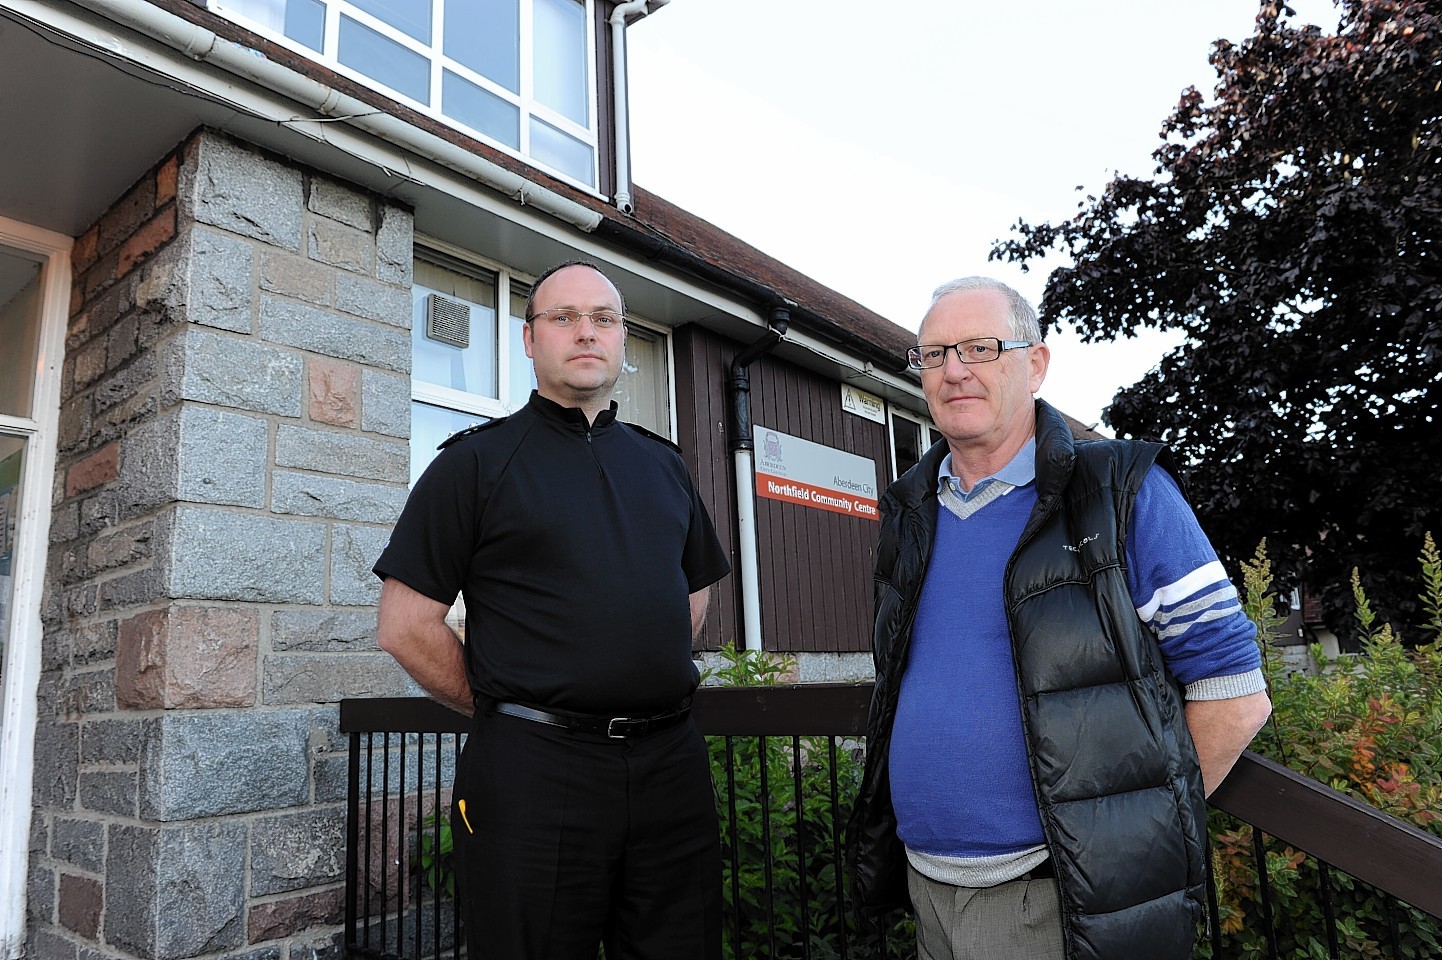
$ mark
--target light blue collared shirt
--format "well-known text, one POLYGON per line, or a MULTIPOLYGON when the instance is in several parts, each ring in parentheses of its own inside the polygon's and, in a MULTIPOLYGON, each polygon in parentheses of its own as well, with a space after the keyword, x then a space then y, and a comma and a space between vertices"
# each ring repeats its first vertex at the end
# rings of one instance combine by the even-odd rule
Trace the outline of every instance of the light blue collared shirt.
POLYGON ((963 490, 960 478, 954 474, 952 454, 948 453, 941 463, 938 472, 938 494, 944 506, 964 519, 989 502, 1035 480, 1036 441, 1034 436, 1027 440, 1011 461, 995 473, 978 481, 969 493, 963 490))

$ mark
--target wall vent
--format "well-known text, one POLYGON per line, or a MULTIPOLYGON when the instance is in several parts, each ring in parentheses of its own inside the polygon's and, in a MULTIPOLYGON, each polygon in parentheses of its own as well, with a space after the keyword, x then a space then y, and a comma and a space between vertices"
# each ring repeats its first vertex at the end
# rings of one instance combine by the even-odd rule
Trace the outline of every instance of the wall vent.
POLYGON ((433 293, 427 297, 427 323, 426 334, 431 339, 465 349, 469 346, 470 336, 470 304, 433 293))

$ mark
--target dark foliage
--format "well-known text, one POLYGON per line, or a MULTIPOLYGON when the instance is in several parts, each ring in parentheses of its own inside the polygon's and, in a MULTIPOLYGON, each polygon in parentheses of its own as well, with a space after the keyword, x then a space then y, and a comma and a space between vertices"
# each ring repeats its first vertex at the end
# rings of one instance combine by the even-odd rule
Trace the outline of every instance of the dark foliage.
POLYGON ((1162 130, 1152 179, 1118 177, 1067 221, 1036 226, 1020 223, 992 257, 1027 263, 1059 249, 1075 264, 1051 274, 1041 307, 1046 324, 1070 323, 1090 340, 1126 336, 1143 327, 1185 330, 1188 339, 1142 381, 1118 393, 1105 416, 1120 435, 1164 440, 1190 465, 1190 492, 1221 552, 1235 565, 1265 535, 1280 556, 1311 556, 1306 565, 1279 571, 1285 583, 1300 575, 1322 597, 1334 627, 1347 628, 1349 570, 1359 566, 1380 615, 1408 625, 1421 619, 1408 576, 1423 530, 1442 528, 1442 424, 1439 420, 1442 359, 1442 4, 1439 0, 1340 0, 1337 32, 1294 26, 1284 5, 1263 1, 1253 37, 1238 45, 1219 40, 1210 59, 1220 78, 1211 101, 1189 88, 1162 130))

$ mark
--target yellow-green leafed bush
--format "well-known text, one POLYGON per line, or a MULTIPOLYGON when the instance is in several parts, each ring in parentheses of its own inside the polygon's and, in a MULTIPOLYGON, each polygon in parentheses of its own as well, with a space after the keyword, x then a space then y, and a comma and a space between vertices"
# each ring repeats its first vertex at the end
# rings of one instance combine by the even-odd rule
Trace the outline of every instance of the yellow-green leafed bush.
MULTIPOLYGON (((1442 837, 1442 559, 1430 534, 1426 535, 1421 554, 1423 607, 1429 619, 1417 645, 1408 649, 1389 624, 1378 624, 1354 571, 1352 582, 1362 647, 1360 654, 1329 661, 1315 644, 1310 652, 1321 669, 1317 674, 1285 673, 1272 640, 1281 621, 1275 610, 1271 570, 1264 543, 1243 567, 1246 610, 1258 625, 1274 715, 1252 746, 1257 753, 1442 837)), ((1265 845, 1266 876, 1280 956, 1305 958, 1330 956, 1328 925, 1344 957, 1442 958, 1442 922, 1401 904, 1389 915, 1387 900, 1369 887, 1319 863, 1270 838, 1265 845), (1331 898, 1333 919, 1327 920, 1326 896, 1331 898), (1400 943, 1393 945, 1392 923, 1400 943)), ((1213 864, 1218 877, 1224 957, 1247 958, 1269 955, 1252 829, 1212 811, 1213 864)), ((1199 950, 1198 957, 1212 957, 1210 943, 1199 950)))

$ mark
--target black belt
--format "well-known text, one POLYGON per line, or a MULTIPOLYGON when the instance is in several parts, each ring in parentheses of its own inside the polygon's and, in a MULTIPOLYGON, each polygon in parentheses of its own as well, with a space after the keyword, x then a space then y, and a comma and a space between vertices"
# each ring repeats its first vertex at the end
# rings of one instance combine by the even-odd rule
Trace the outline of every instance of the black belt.
POLYGON ((552 713, 518 703, 494 701, 490 708, 497 713, 578 732, 602 735, 612 739, 625 739, 663 730, 679 724, 689 716, 692 700, 688 698, 674 709, 651 717, 610 717, 552 713))

